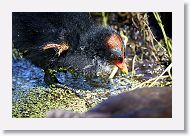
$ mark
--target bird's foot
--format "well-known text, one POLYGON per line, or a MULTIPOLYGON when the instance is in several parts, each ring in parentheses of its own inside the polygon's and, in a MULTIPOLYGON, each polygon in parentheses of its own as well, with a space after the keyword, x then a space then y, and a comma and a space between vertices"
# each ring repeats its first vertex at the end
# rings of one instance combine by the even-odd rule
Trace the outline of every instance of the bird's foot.
POLYGON ((44 79, 45 83, 51 87, 56 88, 61 88, 66 91, 70 90, 68 91, 70 91, 80 98, 83 97, 81 95, 77 93, 77 90, 67 86, 66 85, 61 83, 62 82, 59 82, 56 76, 55 77, 56 71, 48 70, 45 71, 44 79))

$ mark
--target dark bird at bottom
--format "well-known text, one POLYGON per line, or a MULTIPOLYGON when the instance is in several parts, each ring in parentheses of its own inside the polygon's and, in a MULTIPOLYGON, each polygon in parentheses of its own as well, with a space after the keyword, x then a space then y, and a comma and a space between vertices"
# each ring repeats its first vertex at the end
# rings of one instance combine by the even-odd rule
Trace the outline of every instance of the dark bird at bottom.
POLYGON ((138 89, 131 91, 122 93, 118 95, 109 97, 109 98, 91 109, 84 113, 78 113, 70 111, 56 110, 51 111, 47 113, 47 117, 50 118, 172 118, 172 88, 170 87, 154 87, 150 88, 144 88, 138 89))
POLYGON ((90 13, 70 12, 12 12, 12 34, 13 46, 21 52, 25 58, 29 59, 33 64, 42 68, 45 73, 44 80, 48 85, 54 84, 60 87, 60 82, 56 79, 55 73, 50 73, 48 69, 53 69, 59 67, 65 67, 68 69, 72 69, 75 71, 84 75, 88 75, 95 74, 104 69, 107 64, 112 64, 117 66, 123 73, 128 73, 128 69, 124 60, 124 48, 122 39, 116 31, 110 27, 105 27, 95 22, 90 13))

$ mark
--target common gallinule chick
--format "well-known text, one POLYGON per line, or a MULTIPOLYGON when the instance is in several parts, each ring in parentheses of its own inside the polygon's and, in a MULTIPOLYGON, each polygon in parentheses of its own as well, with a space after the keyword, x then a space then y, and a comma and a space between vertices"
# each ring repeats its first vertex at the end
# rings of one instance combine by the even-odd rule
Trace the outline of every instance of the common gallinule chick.
POLYGON ((71 69, 77 72, 85 75, 96 74, 108 64, 113 64, 117 66, 123 73, 128 73, 127 67, 124 58, 124 53, 123 44, 122 40, 120 36, 115 30, 110 27, 103 27, 102 25, 95 23, 95 22, 89 13, 81 13, 77 12, 73 13, 42 12, 38 13, 32 12, 14 12, 12 15, 12 19, 13 43, 14 47, 24 54, 22 55, 30 60, 34 64, 42 68, 45 72, 44 80, 48 84, 54 84, 60 88, 60 84, 56 78, 55 73, 51 73, 48 69, 55 69, 58 67, 63 67, 67 69, 71 69))
POLYGON ((125 92, 115 96, 112 96, 106 100, 96 106, 85 113, 78 113, 67 111, 55 110, 48 113, 47 117, 52 118, 72 118, 76 117, 81 118, 171 118, 172 116, 172 88, 170 87, 154 87, 152 88, 143 88, 134 90, 129 92, 125 92))

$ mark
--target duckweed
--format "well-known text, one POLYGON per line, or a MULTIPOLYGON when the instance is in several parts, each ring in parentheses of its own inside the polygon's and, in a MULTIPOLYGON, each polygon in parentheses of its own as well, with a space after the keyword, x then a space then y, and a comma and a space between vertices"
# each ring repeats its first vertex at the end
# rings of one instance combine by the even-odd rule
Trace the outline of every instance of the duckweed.
POLYGON ((13 101, 12 114, 13 117, 18 118, 39 118, 44 117, 49 110, 55 109, 59 109, 70 110, 78 112, 83 112, 87 110, 86 102, 84 100, 77 97, 73 94, 68 92, 65 92, 65 90, 53 88, 55 89, 53 89, 42 87, 37 87, 32 89, 27 92, 18 92, 16 95, 18 96, 16 100, 17 101, 13 101))

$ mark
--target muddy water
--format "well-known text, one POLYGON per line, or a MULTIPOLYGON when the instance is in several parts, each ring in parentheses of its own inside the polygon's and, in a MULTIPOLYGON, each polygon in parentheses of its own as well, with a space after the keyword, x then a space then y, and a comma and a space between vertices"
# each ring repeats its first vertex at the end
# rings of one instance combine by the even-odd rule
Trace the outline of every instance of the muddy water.
MULTIPOLYGON (((44 82, 44 74, 43 70, 37 67, 32 64, 27 60, 22 58, 23 59, 13 60, 12 71, 12 85, 13 93, 19 91, 27 92, 29 90, 34 87, 43 86, 48 88, 48 87, 44 82)), ((77 78, 70 73, 69 72, 63 73, 65 72, 60 72, 56 74, 56 76, 59 81, 67 86, 79 91, 79 92, 91 91, 91 92, 104 91, 110 89, 110 91, 117 90, 126 90, 127 87, 128 89, 128 85, 118 85, 116 86, 117 83, 119 83, 119 79, 116 78, 111 81, 113 82, 102 83, 100 79, 93 79, 90 81, 81 76, 77 78)))

